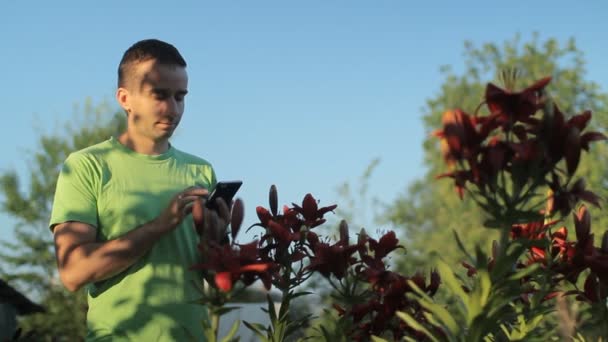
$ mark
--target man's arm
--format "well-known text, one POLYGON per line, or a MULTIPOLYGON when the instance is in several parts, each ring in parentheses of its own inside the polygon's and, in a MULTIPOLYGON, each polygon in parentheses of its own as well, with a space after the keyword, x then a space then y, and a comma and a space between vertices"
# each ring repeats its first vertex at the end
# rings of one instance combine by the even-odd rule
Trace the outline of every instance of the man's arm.
POLYGON ((186 190, 173 198, 167 208, 156 219, 134 229, 120 237, 106 242, 96 242, 96 228, 86 223, 71 221, 56 225, 54 229, 54 238, 57 262, 61 281, 68 290, 75 291, 88 283, 107 279, 123 271, 133 264, 150 249, 165 234, 176 228, 191 211, 193 201, 207 194, 207 190, 198 188, 186 190))
POLYGON ((61 281, 68 290, 76 291, 87 283, 99 281, 109 278, 123 271, 133 264, 152 247, 155 242, 168 230, 162 229, 155 220, 141 226, 116 239, 105 242, 96 242, 96 228, 88 224, 80 222, 68 222, 57 225, 54 231, 54 237, 57 261, 61 281))

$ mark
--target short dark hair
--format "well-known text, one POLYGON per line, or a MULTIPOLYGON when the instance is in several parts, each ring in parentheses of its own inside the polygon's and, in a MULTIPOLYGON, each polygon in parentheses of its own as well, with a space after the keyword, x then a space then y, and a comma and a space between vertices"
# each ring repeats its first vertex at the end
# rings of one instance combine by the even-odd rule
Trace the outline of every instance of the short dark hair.
POLYGON ((177 49, 173 45, 157 39, 146 39, 135 43, 125 51, 119 65, 118 72, 118 87, 124 86, 124 82, 130 69, 134 64, 143 62, 152 59, 156 60, 159 64, 174 65, 183 67, 187 66, 186 62, 177 49))

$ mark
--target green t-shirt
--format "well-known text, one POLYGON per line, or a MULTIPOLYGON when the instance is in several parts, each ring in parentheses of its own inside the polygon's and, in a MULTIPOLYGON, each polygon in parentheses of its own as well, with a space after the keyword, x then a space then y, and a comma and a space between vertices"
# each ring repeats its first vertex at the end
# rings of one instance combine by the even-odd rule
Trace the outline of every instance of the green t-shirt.
MULTIPOLYGON (((216 183, 215 171, 207 161, 170 147, 165 154, 154 156, 139 154, 125 147, 113 137, 103 142, 71 154, 65 161, 58 180, 50 224, 51 230, 57 224, 68 221, 81 221, 97 228, 97 241, 107 241, 118 237, 156 218, 168 204, 174 195, 188 187, 197 185, 212 190, 216 183)), ((87 340, 136 341, 203 341, 201 321, 206 317, 202 305, 188 303, 201 297, 193 283, 200 280, 195 271, 187 269, 197 262, 198 252, 196 247, 198 236, 193 228, 192 219, 189 215, 179 227, 156 242, 150 251, 125 271, 109 279, 88 285, 88 310, 87 317, 88 333, 87 340)))

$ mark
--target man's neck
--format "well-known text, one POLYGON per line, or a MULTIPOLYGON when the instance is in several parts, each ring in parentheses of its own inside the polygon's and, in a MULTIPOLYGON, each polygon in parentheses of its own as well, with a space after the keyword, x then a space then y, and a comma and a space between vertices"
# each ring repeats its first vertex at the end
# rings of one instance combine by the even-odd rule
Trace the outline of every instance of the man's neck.
POLYGON ((140 137, 136 137, 128 132, 126 132, 118 137, 118 141, 125 146, 130 149, 136 152, 141 154, 152 155, 159 155, 164 153, 168 150, 169 146, 168 140, 156 141, 151 140, 140 137))

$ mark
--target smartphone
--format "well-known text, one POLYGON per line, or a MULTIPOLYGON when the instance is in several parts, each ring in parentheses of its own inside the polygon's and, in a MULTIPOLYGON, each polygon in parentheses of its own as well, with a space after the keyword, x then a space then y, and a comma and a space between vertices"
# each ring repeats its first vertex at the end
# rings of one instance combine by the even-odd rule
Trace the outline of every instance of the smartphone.
POLYGON ((207 208, 212 209, 217 209, 217 205, 215 201, 218 198, 222 198, 227 205, 229 206, 235 195, 241 186, 243 181, 237 180, 233 181, 221 181, 217 183, 214 189, 207 199, 206 204, 207 208))

